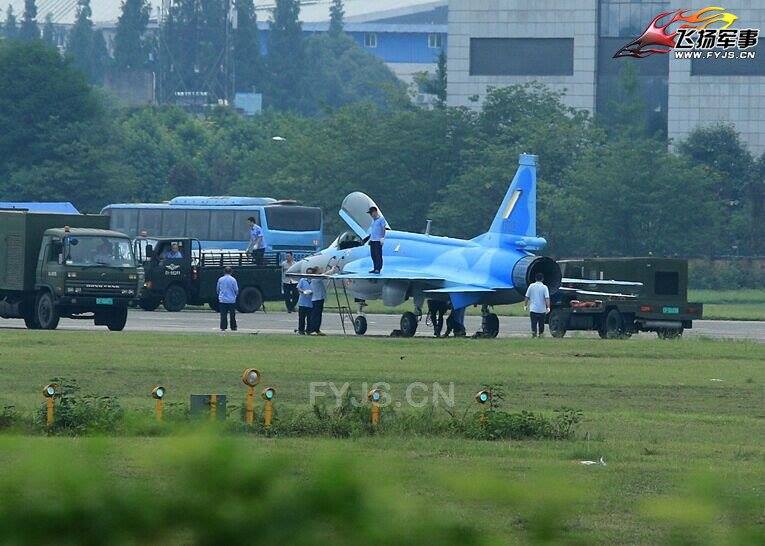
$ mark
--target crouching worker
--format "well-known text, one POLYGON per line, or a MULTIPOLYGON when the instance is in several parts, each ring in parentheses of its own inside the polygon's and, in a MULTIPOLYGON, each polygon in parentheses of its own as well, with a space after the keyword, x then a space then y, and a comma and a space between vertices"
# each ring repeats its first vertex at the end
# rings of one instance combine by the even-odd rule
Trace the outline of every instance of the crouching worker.
POLYGON ((231 274, 232 270, 231 267, 225 267, 223 276, 218 279, 217 286, 217 292, 219 305, 220 321, 220 331, 226 331, 228 327, 228 318, 230 315, 230 325, 232 331, 237 331, 236 312, 236 303, 239 290, 238 284, 236 280, 231 274))
MULTIPOLYGON (((311 331, 306 328, 310 325, 310 318, 312 310, 312 298, 311 281, 306 278, 301 278, 298 282, 297 289, 299 296, 297 304, 298 306, 298 326, 297 333, 300 335, 305 335, 311 331)), ((309 268, 308 273, 315 268, 309 268)))

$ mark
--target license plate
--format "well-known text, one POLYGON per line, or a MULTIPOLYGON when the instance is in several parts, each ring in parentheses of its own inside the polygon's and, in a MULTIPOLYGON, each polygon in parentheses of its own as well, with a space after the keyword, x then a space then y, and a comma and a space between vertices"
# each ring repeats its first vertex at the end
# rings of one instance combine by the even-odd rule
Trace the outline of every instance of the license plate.
POLYGON ((96 304, 99 305, 112 305, 113 303, 113 298, 96 298, 96 304))
POLYGON ((661 311, 665 314, 679 314, 679 308, 677 307, 663 307, 661 311))

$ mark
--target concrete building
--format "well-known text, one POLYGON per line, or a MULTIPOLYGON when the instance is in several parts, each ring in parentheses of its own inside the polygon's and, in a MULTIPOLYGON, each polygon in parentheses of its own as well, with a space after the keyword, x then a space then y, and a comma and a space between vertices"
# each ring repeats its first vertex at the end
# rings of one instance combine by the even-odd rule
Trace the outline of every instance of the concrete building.
MULTIPOLYGON (((618 97, 616 92, 621 71, 627 63, 632 65, 642 89, 649 125, 666 133, 672 139, 682 139, 697 126, 721 121, 732 123, 756 155, 765 152, 765 47, 760 44, 750 50, 756 52, 755 59, 736 59, 692 60, 675 58, 672 52, 639 59, 612 57, 621 47, 638 37, 658 14, 680 9, 697 10, 708 4, 691 5, 681 0, 477 0, 450 0, 448 24, 448 104, 479 108, 488 88, 537 80, 565 93, 565 100, 570 106, 604 114, 618 97)), ((765 29, 765 3, 761 0, 728 0, 723 6, 738 17, 733 27, 765 29)))

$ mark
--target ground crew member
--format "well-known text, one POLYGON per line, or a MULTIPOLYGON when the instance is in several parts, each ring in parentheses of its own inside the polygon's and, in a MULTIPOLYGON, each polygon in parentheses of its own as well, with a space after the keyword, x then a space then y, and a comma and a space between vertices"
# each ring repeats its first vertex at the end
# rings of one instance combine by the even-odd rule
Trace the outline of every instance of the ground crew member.
POLYGON ((251 216, 248 219, 250 234, 250 240, 246 252, 252 254, 253 262, 259 265, 262 265, 265 251, 265 246, 263 232, 262 228, 257 224, 255 218, 251 216))
POLYGON ((220 331, 226 331, 228 324, 228 318, 230 315, 230 325, 232 331, 237 331, 236 312, 236 304, 239 288, 236 279, 231 276, 232 267, 225 267, 223 276, 218 279, 217 286, 217 292, 219 305, 220 321, 220 331))
MULTIPOLYGON (((326 293, 326 288, 324 279, 320 277, 312 278, 310 287, 312 306, 308 332, 311 335, 324 336, 325 334, 320 329, 322 321, 323 310, 326 293)), ((316 275, 321 271, 317 268, 311 268, 316 275)))
POLYGON ((428 300, 428 312, 434 331, 434 337, 440 337, 444 322, 444 315, 448 307, 448 302, 439 300, 428 300))
MULTIPOLYGON (((298 326, 297 333, 300 335, 305 335, 311 330, 307 330, 307 328, 310 324, 310 317, 312 309, 311 286, 311 281, 306 278, 301 278, 297 285, 297 290, 299 293, 299 298, 297 303, 298 307, 298 326)), ((305 273, 309 273, 315 268, 309 268, 305 273)))
POLYGON ((528 286, 525 296, 524 310, 529 310, 531 323, 532 337, 542 337, 544 330, 544 323, 546 314, 550 312, 550 297, 548 288, 543 284, 544 278, 542 273, 537 273, 535 277, 535 282, 528 286))
POLYGON ((386 221, 377 208, 373 206, 368 209, 368 213, 372 216, 373 221, 369 229, 369 236, 365 239, 369 240, 370 252, 373 264, 373 269, 368 272, 374 274, 379 274, 383 266, 383 247, 386 228, 386 221))
POLYGON ((284 300, 286 308, 289 314, 293 312, 299 296, 297 288, 297 281, 292 277, 286 276, 286 272, 295 264, 293 253, 288 251, 285 256, 285 260, 281 261, 282 275, 282 284, 284 300))

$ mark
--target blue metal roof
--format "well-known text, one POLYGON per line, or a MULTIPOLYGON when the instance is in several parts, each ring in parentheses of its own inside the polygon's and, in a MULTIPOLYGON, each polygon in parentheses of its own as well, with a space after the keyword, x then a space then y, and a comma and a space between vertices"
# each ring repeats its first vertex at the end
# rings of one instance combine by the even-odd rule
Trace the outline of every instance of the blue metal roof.
POLYGON ((0 201, 0 209, 23 209, 35 212, 42 212, 66 214, 80 214, 80 213, 71 202, 8 202, 0 201))
MULTIPOLYGON (((448 30, 448 25, 432 24, 396 24, 368 22, 370 23, 344 23, 343 29, 346 33, 363 32, 396 33, 439 34, 446 34, 448 30)), ((302 30, 305 32, 327 32, 329 28, 329 22, 302 22, 302 30)), ((268 31, 270 28, 270 21, 258 21, 258 26, 260 30, 268 31)))

